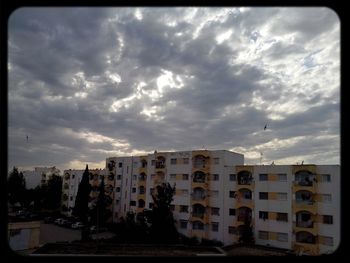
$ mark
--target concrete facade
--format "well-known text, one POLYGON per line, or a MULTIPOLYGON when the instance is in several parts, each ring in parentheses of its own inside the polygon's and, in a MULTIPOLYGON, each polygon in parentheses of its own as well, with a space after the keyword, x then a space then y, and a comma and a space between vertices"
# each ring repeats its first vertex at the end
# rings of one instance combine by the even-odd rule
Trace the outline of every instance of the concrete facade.
MULTIPOLYGON (((296 253, 316 255, 335 251, 340 243, 340 165, 317 165, 313 164, 293 165, 244 165, 244 155, 224 150, 211 151, 205 150, 198 151, 158 152, 141 156, 117 157, 111 157, 106 159, 105 175, 109 177, 108 187, 113 190, 110 194, 112 201, 110 208, 113 222, 117 222, 120 217, 125 217, 128 212, 140 213, 145 209, 151 209, 153 204, 151 193, 157 185, 163 182, 168 182, 176 187, 172 208, 178 231, 184 235, 220 241, 227 245, 239 242, 245 224, 251 228, 255 244, 281 248, 295 251, 296 253)), ((81 178, 78 174, 76 181, 71 181, 71 188, 77 187, 81 178)), ((69 197, 76 195, 77 189, 69 193, 69 197)), ((73 197, 69 207, 74 206, 73 197)))

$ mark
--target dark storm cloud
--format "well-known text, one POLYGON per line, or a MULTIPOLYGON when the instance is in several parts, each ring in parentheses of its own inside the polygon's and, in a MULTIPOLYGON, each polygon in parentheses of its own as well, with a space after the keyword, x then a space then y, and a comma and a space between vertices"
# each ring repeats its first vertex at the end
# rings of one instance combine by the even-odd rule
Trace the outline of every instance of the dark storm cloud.
MULTIPOLYGON (((139 15, 136 8, 22 8, 13 13, 9 21, 9 166, 58 165, 66 169, 71 161, 102 162, 106 157, 118 154, 129 154, 133 151, 184 150, 205 147, 215 149, 230 149, 236 147, 255 148, 264 143, 320 133, 333 137, 339 135, 339 94, 335 89, 326 94, 322 92, 323 85, 306 73, 295 73, 290 68, 302 65, 302 58, 312 55, 313 61, 326 68, 333 53, 328 53, 326 45, 310 50, 310 42, 329 32, 336 32, 337 21, 333 13, 326 9, 304 9, 255 8, 242 10, 215 8, 204 9, 160 8, 140 9, 139 15), (281 110, 290 99, 295 99, 303 111, 281 110), (271 126, 271 130, 262 136, 260 132, 267 121, 271 126), (306 97, 303 91, 309 84, 315 92, 306 97), (286 36, 294 33, 296 41, 290 42, 286 36), (231 30, 231 34, 224 40, 217 40, 231 30), (271 117, 272 113, 283 117, 275 120, 271 117), (165 74, 169 79, 160 81, 159 77, 165 74), (30 143, 26 144, 25 139, 27 133, 30 137, 30 143), (285 15, 290 12, 291 18, 285 15)), ((303 154, 314 160, 320 151, 327 148, 326 144, 337 139, 324 140, 316 136, 309 148, 305 145, 303 154)), ((288 156, 288 145, 281 150, 281 158, 288 156)), ((295 153, 299 145, 290 145, 291 155, 295 153)), ((336 45, 337 39, 329 39, 329 44, 336 45)), ((336 156, 337 147, 332 147, 333 151, 336 156)), ((277 159, 278 153, 270 158, 277 159)), ((335 75, 329 70, 329 76, 335 75)))

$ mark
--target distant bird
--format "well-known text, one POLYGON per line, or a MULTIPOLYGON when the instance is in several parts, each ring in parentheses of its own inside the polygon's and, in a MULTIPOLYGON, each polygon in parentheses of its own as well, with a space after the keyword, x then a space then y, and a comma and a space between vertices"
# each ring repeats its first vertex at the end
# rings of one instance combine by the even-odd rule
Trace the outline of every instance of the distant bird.
POLYGON ((26 140, 28 144, 28 139, 29 139, 28 135, 26 135, 26 140))
POLYGON ((265 124, 264 129, 265 131, 267 127, 267 124, 265 124))

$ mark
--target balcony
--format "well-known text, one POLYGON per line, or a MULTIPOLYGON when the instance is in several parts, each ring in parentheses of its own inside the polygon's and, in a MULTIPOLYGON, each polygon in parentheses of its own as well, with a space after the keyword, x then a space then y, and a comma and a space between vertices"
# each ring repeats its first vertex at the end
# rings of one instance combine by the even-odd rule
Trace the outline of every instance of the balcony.
POLYGON ((161 156, 158 156, 156 160, 155 161, 155 168, 158 169, 164 169, 165 167, 166 161, 165 157, 161 156))
POLYGON ((113 171, 115 167, 115 161, 111 160, 113 161, 108 162, 107 166, 109 171, 113 171))
POLYGON ((191 195, 193 201, 202 201, 206 199, 207 197, 206 192, 203 188, 199 187, 197 187, 193 189, 193 193, 191 195))
POLYGON ((248 186, 253 185, 253 177, 251 172, 247 171, 240 171, 237 175, 237 185, 243 185, 248 186))
POLYGON ((197 154, 199 155, 195 155, 192 160, 193 160, 192 166, 193 164, 193 169, 208 170, 210 166, 210 158, 211 157, 207 156, 201 154, 197 154))

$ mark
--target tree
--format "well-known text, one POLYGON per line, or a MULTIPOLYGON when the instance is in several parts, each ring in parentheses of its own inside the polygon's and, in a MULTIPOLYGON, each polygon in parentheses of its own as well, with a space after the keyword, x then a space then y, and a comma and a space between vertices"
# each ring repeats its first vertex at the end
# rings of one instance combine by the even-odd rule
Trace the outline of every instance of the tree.
POLYGON ((254 243, 253 231, 251 225, 251 223, 249 219, 245 219, 244 223, 241 227, 241 235, 239 239, 239 242, 251 244, 252 243, 254 243))
POLYGON ((169 183, 163 183, 156 187, 156 191, 152 195, 153 201, 152 216, 152 224, 150 228, 151 239, 152 238, 154 242, 161 243, 174 243, 178 241, 178 233, 176 229, 172 211, 171 210, 170 205, 173 200, 173 196, 176 190, 174 184, 173 188, 169 183))
POLYGON ((62 177, 58 175, 54 174, 53 174, 49 180, 47 186, 47 191, 45 201, 45 208, 52 210, 54 210, 60 208, 62 191, 62 177))
POLYGON ((89 206, 88 208, 89 199, 91 188, 91 186, 89 182, 89 172, 88 165, 86 165, 86 168, 83 174, 81 182, 79 184, 78 190, 76 198, 75 205, 73 211, 73 215, 77 217, 85 226, 87 226, 82 229, 82 240, 84 240, 88 239, 89 233, 88 222, 89 206))
POLYGON ((7 190, 8 188, 8 195, 9 201, 12 205, 18 202, 22 205, 24 204, 26 197, 25 199, 26 193, 26 188, 25 179, 22 172, 18 172, 18 168, 14 167, 8 178, 8 185, 7 190))
POLYGON ((91 217, 91 222, 98 226, 96 227, 103 226, 106 224, 106 202, 105 189, 104 178, 102 175, 102 178, 101 182, 99 186, 99 195, 98 195, 96 204, 92 210, 91 217))

